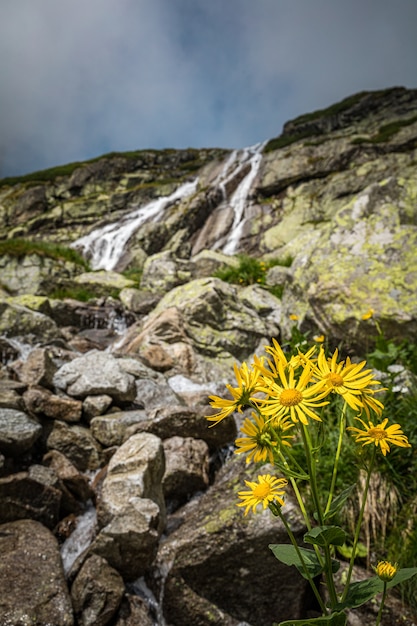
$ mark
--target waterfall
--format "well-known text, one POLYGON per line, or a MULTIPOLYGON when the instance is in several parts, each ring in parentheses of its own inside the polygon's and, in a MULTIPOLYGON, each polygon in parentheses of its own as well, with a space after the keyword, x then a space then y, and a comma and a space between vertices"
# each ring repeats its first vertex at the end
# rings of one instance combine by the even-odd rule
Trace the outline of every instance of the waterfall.
POLYGON ((245 210, 252 184, 258 172, 262 158, 262 150, 265 143, 259 143, 244 150, 240 160, 241 167, 250 164, 250 169, 248 173, 242 180, 231 197, 228 203, 233 209, 234 213, 233 223, 226 242, 222 249, 223 253, 232 255, 236 252, 247 218, 245 218, 245 210))
POLYGON ((87 235, 73 242, 71 247, 82 250, 83 254, 90 259, 91 267, 95 270, 99 269, 112 270, 116 266, 124 251, 125 245, 133 234, 146 222, 155 222, 159 221, 166 207, 193 194, 197 190, 198 179, 191 182, 186 182, 168 196, 160 197, 136 209, 116 223, 108 224, 94 230, 87 235))

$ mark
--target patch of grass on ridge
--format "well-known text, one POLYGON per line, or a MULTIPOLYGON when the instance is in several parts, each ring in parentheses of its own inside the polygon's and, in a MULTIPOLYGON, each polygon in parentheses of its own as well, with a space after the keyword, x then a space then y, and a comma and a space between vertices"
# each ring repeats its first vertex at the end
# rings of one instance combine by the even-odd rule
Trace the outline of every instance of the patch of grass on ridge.
POLYGON ((0 241, 0 256, 8 255, 20 259, 27 255, 33 254, 52 259, 66 261, 74 263, 86 269, 90 269, 88 262, 84 259, 80 253, 73 249, 63 245, 46 242, 38 242, 18 238, 0 241))
MULTIPOLYGON (((262 261, 244 254, 240 254, 236 256, 239 262, 237 267, 229 266, 223 267, 214 272, 214 276, 226 282, 246 286, 254 284, 259 284, 266 287, 266 275, 268 270, 274 266, 282 266, 287 267, 291 266, 293 258, 289 257, 282 259, 274 259, 267 261, 262 261)), ((268 290, 279 299, 282 295, 282 287, 268 287, 268 290)))
POLYGON ((377 133, 371 137, 364 137, 362 136, 354 138, 351 143, 353 144, 372 143, 382 143, 388 141, 400 131, 404 127, 411 125, 417 121, 417 115, 410 118, 401 120, 396 120, 380 127, 377 133))

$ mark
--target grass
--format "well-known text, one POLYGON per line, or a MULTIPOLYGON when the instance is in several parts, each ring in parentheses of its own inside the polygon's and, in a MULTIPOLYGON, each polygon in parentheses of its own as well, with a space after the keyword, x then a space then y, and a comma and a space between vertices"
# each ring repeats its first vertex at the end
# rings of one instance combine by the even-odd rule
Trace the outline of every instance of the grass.
MULTIPOLYGON (((68 299, 72 299, 81 302, 87 302, 97 297, 97 294, 90 290, 84 287, 63 287, 57 288, 50 293, 49 296, 52 299, 61 300, 68 299)), ((118 291, 116 296, 118 296, 118 291)), ((115 297, 113 293, 113 297, 115 297)))
POLYGON ((84 268, 89 270, 89 264, 76 250, 62 245, 46 242, 38 242, 18 238, 0 241, 0 256, 8 255, 20 259, 27 255, 34 254, 39 256, 57 260, 71 262, 84 268))
MULTIPOLYGON (((221 268, 214 273, 214 276, 228 283, 237 284, 244 286, 255 284, 266 286, 266 275, 269 269, 274 266, 282 266, 289 267, 292 263, 292 258, 288 257, 284 259, 275 259, 264 262, 244 254, 237 255, 239 263, 236 267, 228 266, 221 268)), ((282 287, 269 287, 268 290, 279 299, 282 295, 282 287)))
POLYGON ((354 138, 351 143, 354 144, 370 143, 375 144, 386 142, 390 140, 394 136, 403 128, 412 124, 417 121, 417 115, 410 118, 401 120, 396 120, 380 127, 377 133, 371 137, 362 137, 362 136, 354 138))

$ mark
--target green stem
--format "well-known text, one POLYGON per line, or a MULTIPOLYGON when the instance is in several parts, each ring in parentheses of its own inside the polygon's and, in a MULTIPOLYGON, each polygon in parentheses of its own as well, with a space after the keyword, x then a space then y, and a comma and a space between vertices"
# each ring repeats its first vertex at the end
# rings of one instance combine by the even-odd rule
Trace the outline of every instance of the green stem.
MULTIPOLYGON (((303 440, 308 470, 310 477, 310 483, 313 500, 317 515, 317 519, 320 526, 323 526, 323 513, 318 492, 316 476, 316 462, 314 457, 312 454, 312 444, 308 428, 303 424, 301 429, 303 440)), ((324 549, 325 562, 324 567, 325 576, 331 604, 332 609, 337 605, 338 601, 332 569, 332 563, 331 554, 329 546, 325 546, 324 549)))
MULTIPOLYGON (((294 477, 288 476, 292 486, 305 523, 308 530, 311 531, 311 524, 300 492, 296 481, 294 477)), ((279 453, 279 457, 285 467, 289 467, 288 463, 281 451, 279 453)))
POLYGON ((382 617, 382 613, 384 606, 386 598, 387 592, 387 582, 384 581, 383 593, 379 610, 376 623, 376 626, 379 626, 381 622, 382 617))
POLYGON ((306 578, 307 578, 324 616, 328 613, 322 598, 312 577, 311 576, 307 567, 301 551, 300 550, 295 537, 293 533, 281 511, 281 507, 275 507, 271 509, 274 514, 278 513, 278 514, 284 525, 286 529, 288 535, 293 546, 302 565, 306 578))
POLYGON ((336 483, 339 462, 341 454, 342 444, 345 429, 346 415, 347 404, 345 400, 342 411, 339 426, 339 436, 333 469, 332 479, 329 493, 327 503, 324 514, 324 518, 326 518, 331 506, 336 483))
POLYGON ((316 473, 316 464, 312 454, 312 445, 310 435, 306 426, 302 424, 301 430, 308 469, 308 473, 310 477, 310 483, 312 496, 317 515, 317 519, 320 525, 323 525, 323 515, 319 497, 317 488, 316 473))
POLYGON ((352 555, 350 559, 349 568, 346 581, 345 586, 344 592, 342 598, 342 603, 346 598, 351 578, 353 569, 356 551, 359 540, 360 533, 369 488, 372 471, 376 455, 376 445, 373 451, 371 460, 369 466, 368 472, 365 485, 361 507, 355 531, 354 541, 352 551, 352 555))

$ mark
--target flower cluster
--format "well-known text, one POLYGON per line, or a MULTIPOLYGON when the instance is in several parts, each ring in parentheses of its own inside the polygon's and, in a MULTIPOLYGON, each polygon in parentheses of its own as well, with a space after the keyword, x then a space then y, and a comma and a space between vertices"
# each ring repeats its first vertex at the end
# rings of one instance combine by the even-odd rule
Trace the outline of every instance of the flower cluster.
MULTIPOLYGON (((384 406, 377 394, 385 390, 364 361, 352 362, 350 358, 340 359, 338 350, 328 357, 319 339, 313 348, 287 357, 276 340, 265 348, 265 355, 259 358, 255 355, 251 364, 235 365, 236 386, 228 385, 229 398, 210 396, 210 404, 217 411, 206 418, 215 425, 233 414, 248 409, 242 421, 241 434, 236 440, 235 454, 246 454, 246 463, 270 463, 283 474, 283 479, 267 473, 258 475, 256 480, 246 480, 246 489, 238 492, 238 506, 243 507, 245 515, 261 506, 280 518, 287 532, 291 544, 273 544, 269 546, 277 559, 284 563, 294 565, 308 581, 328 624, 343 624, 340 612, 359 606, 381 591, 383 595, 375 625, 380 626, 387 588, 417 573, 417 568, 398 571, 398 565, 381 560, 374 569, 376 575, 370 583, 366 580, 350 585, 375 458, 379 452, 385 457, 394 445, 403 448, 411 447, 399 424, 389 424, 388 418, 381 418, 384 406), (348 534, 332 522, 352 492, 353 485, 337 494, 337 476, 342 457, 342 446, 347 433, 352 436, 355 443, 371 447, 371 453, 365 463, 367 474, 351 547, 351 554, 343 591, 339 592, 334 579, 335 567, 335 547, 345 544, 348 534), (314 550, 300 547, 283 512, 285 490, 290 482, 308 531, 304 536, 304 543, 313 544, 314 550), (332 471, 329 488, 319 489, 318 475, 321 457, 329 461, 329 451, 324 444, 325 438, 335 424, 336 414, 338 418, 338 441, 331 459, 332 471), (326 605, 313 578, 322 573, 327 588, 329 601, 326 605), (309 511, 299 486, 299 480, 307 483, 313 509, 309 511)), ((305 624, 323 623, 321 618, 301 622, 305 624)), ((363 319, 369 319, 374 312, 369 311, 363 319)))
MULTIPOLYGON (((210 396, 210 404, 217 412, 206 417, 214 425, 236 412, 248 408, 252 409, 250 418, 246 417, 241 428, 242 435, 236 439, 236 454, 247 454, 246 462, 269 462, 280 467, 283 463, 283 451, 288 452, 296 438, 305 434, 311 420, 321 423, 323 408, 329 404, 331 394, 338 396, 352 409, 363 428, 350 425, 348 429, 358 443, 373 444, 379 448, 384 456, 390 451, 390 446, 411 447, 399 424, 388 425, 388 419, 375 423, 375 417, 380 420, 384 406, 375 394, 384 390, 370 369, 366 369, 366 362, 353 363, 349 357, 341 361, 337 348, 330 357, 326 356, 323 346, 315 346, 306 352, 300 352, 288 358, 277 341, 273 339, 272 344, 265 347, 266 355, 260 358, 255 355, 250 367, 245 361, 240 367, 235 364, 234 369, 237 386, 227 385, 230 398, 210 396)), ((253 487, 253 483, 246 483, 251 487, 252 499, 248 511, 255 501, 264 505, 266 501, 258 487, 253 487)), ((240 496, 244 501, 238 505, 247 506, 249 492, 241 492, 240 496)))

